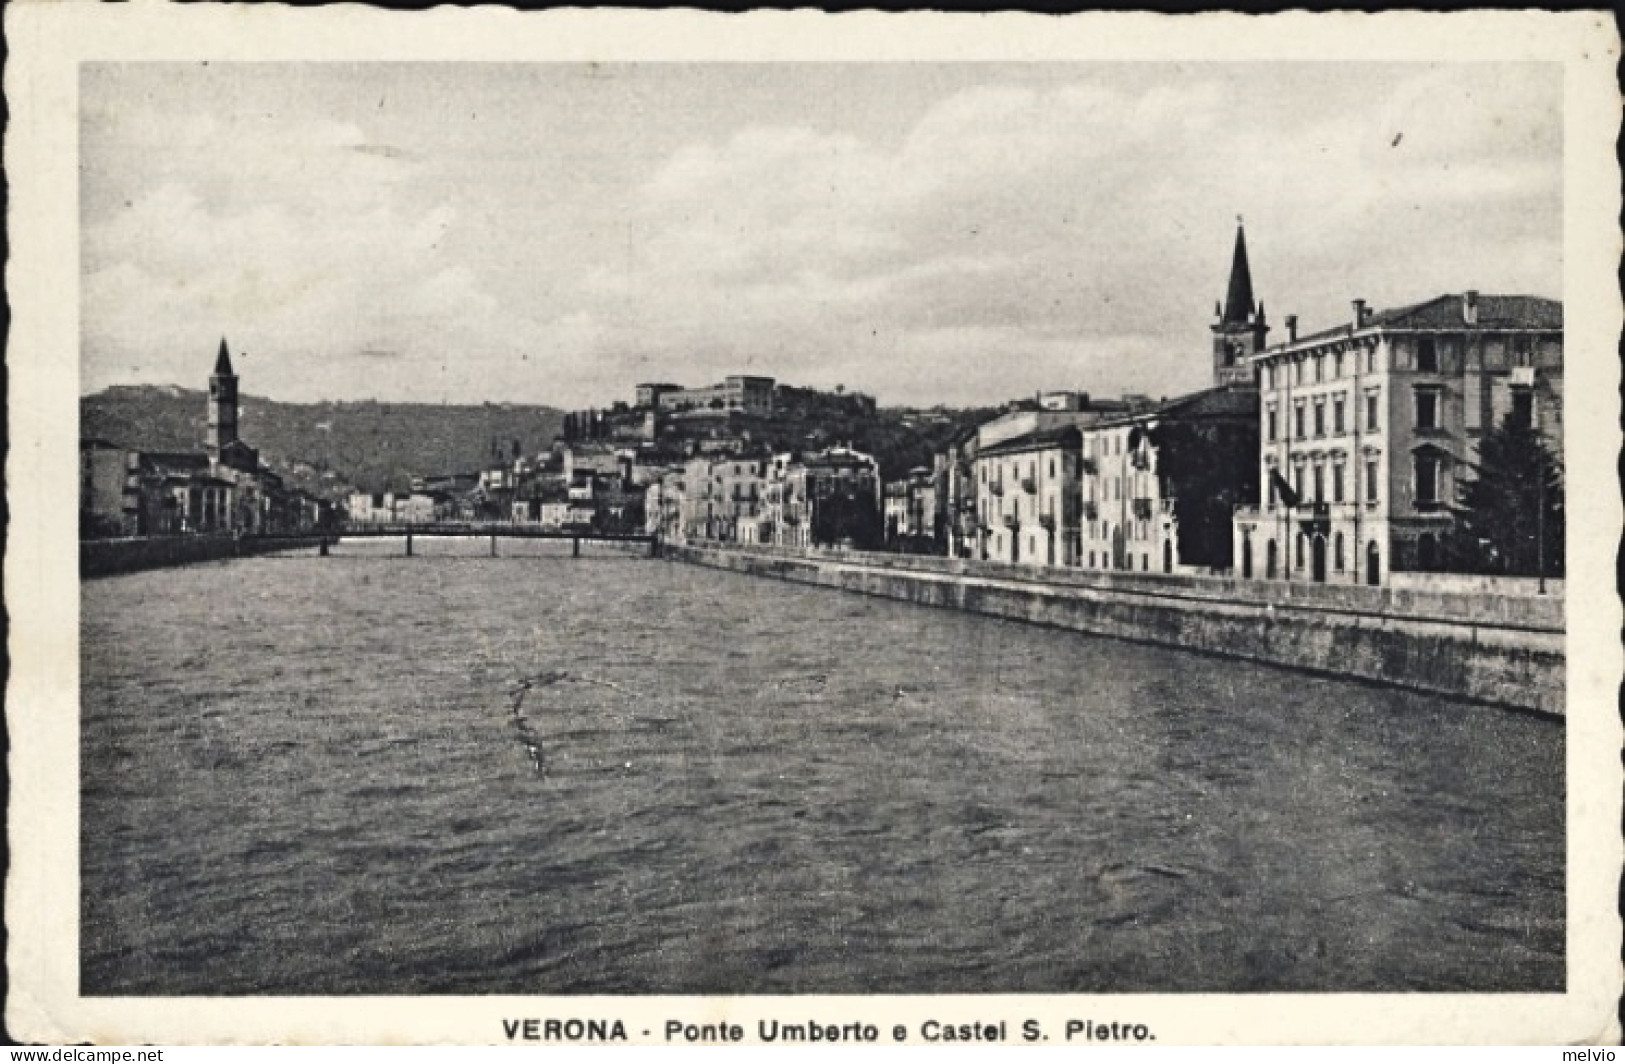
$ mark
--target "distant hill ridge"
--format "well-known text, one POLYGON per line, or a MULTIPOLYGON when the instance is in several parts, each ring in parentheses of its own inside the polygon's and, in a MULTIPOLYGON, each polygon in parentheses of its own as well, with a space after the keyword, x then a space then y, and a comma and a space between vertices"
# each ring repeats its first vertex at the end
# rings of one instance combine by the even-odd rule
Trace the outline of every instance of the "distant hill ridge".
MULTIPOLYGON (((496 439, 508 456, 516 439, 526 455, 546 449, 560 429, 563 413, 548 406, 508 404, 452 405, 366 401, 288 403, 245 394, 240 400, 239 429, 242 439, 261 450, 262 459, 295 486, 327 494, 350 486, 365 491, 406 489, 412 476, 481 470, 489 459, 491 439, 496 439)), ((132 449, 154 451, 201 451, 207 428, 207 397, 204 391, 173 386, 117 386, 81 398, 81 436, 102 438, 132 449)))

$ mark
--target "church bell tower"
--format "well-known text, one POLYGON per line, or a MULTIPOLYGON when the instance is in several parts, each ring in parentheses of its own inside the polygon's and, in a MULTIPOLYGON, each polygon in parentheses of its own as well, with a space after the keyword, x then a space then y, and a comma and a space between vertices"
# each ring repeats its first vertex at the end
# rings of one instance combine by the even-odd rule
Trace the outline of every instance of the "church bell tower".
POLYGON ((1228 290, 1224 302, 1215 308, 1215 322, 1212 326, 1214 381, 1216 386, 1253 385, 1255 377, 1248 357, 1264 349, 1268 329, 1263 303, 1254 301, 1243 226, 1239 218, 1228 290))
POLYGON ((224 448, 238 439, 238 378, 234 373, 225 339, 221 338, 216 365, 210 378, 207 450, 213 456, 218 457, 224 448))

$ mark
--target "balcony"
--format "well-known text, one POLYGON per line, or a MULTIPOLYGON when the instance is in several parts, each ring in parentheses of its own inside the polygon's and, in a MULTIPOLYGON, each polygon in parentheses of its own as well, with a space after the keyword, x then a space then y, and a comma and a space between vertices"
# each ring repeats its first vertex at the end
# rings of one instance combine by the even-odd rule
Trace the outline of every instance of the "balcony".
POLYGON ((1020 483, 1023 491, 1029 494, 1036 494, 1036 481, 1032 476, 1021 477, 1020 483))
POLYGON ((987 486, 990 493, 995 496, 1000 497, 1004 496, 1004 489, 1002 481, 992 481, 987 486))
POLYGON ((1055 526, 1055 517, 1053 513, 1042 513, 1039 517, 1039 522, 1042 527, 1048 530, 1053 530, 1055 526))
POLYGON ((1311 503, 1298 506, 1298 512, 1306 516, 1300 516, 1297 523, 1302 534, 1308 536, 1330 534, 1330 505, 1325 503, 1311 503))
POLYGON ((1097 501, 1092 500, 1087 500, 1082 503, 1082 513, 1085 520, 1093 521, 1097 519, 1099 514, 1097 501))
POLYGON ((1150 520, 1153 510, 1153 500, 1149 498, 1134 498, 1132 502, 1132 512, 1135 519, 1140 520, 1150 520))
POLYGON ((1019 528, 1021 523, 1019 517, 1014 514, 1006 514, 1002 516, 1002 522, 1006 528, 1014 530, 1019 528))

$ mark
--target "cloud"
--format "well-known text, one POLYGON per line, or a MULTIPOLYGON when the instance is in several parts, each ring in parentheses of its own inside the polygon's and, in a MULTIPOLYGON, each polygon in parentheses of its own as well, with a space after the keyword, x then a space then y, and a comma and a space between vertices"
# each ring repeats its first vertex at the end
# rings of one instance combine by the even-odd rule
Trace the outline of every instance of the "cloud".
MULTIPOLYGON (((750 99, 710 112, 612 109, 572 134, 556 119, 521 150, 512 145, 526 102, 504 134, 451 120, 449 106, 409 113, 406 93, 391 93, 392 126, 365 107, 125 104, 114 78, 88 94, 83 133, 85 387, 136 379, 194 382, 221 331, 267 355, 249 386, 292 398, 322 394, 468 400, 505 396, 563 403, 606 403, 649 376, 696 382, 748 370, 808 384, 844 384, 896 402, 981 401, 1059 385, 1168 394, 1206 382, 1209 311, 1225 285, 1235 214, 1246 215, 1256 291, 1276 318, 1298 311, 1307 327, 1342 318, 1351 295, 1388 305, 1468 287, 1554 294, 1561 277, 1561 71, 1535 66, 1170 66, 1155 73, 1079 66, 1076 79, 1025 79, 1006 68, 928 101, 893 127, 856 120, 839 107, 756 108, 750 99)), ((889 101, 845 100, 854 115, 889 101)))

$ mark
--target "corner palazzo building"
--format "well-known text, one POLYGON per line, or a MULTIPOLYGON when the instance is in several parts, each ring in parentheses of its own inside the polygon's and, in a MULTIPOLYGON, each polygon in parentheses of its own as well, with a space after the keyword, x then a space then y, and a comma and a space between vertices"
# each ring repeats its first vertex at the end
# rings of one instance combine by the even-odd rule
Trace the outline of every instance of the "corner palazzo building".
POLYGON ((1288 340, 1252 355, 1261 395, 1259 504, 1236 509, 1234 570, 1243 578, 1387 585, 1396 573, 1437 571, 1444 563, 1443 547, 1461 484, 1472 476, 1479 437, 1509 416, 1536 428, 1556 454, 1562 450, 1563 314, 1559 301, 1525 295, 1483 295, 1471 290, 1376 313, 1356 298, 1348 323, 1307 336, 1297 336, 1295 316, 1285 318, 1288 340))

